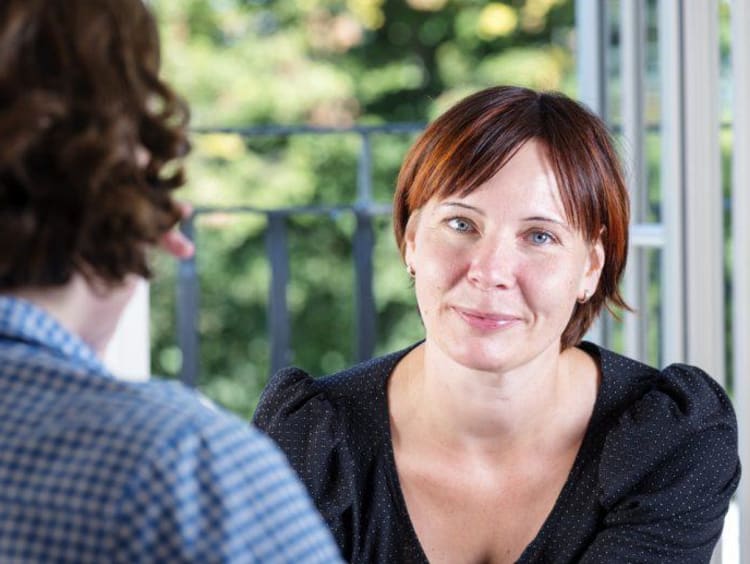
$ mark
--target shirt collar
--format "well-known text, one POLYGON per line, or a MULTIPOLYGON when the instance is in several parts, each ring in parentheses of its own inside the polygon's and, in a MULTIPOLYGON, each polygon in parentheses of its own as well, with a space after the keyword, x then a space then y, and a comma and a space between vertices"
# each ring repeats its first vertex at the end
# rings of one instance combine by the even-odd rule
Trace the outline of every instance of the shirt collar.
POLYGON ((93 371, 109 376, 109 371, 105 368, 92 348, 85 343, 81 338, 66 329, 62 325, 43 309, 26 300, 8 296, 0 295, 0 341, 8 341, 25 342, 35 346, 40 346, 52 351, 61 356, 88 367, 93 371))

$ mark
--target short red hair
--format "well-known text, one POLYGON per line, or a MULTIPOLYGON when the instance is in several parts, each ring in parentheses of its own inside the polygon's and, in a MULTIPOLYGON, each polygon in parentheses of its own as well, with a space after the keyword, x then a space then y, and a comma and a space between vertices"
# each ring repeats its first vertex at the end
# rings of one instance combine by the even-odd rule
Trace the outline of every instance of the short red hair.
POLYGON ((544 145, 559 188, 567 219, 591 243, 601 235, 605 254, 605 261, 597 290, 586 303, 577 305, 561 339, 562 349, 578 344, 603 307, 629 309, 619 290, 619 283, 625 268, 628 250, 629 201, 620 162, 605 124, 595 114, 563 94, 552 92, 538 92, 522 87, 500 86, 483 90, 464 99, 452 107, 429 126, 410 149, 399 173, 393 211, 395 236, 403 257, 405 229, 410 216, 433 197, 444 198, 452 194, 466 195, 482 185, 498 172, 527 141, 535 139, 544 145))

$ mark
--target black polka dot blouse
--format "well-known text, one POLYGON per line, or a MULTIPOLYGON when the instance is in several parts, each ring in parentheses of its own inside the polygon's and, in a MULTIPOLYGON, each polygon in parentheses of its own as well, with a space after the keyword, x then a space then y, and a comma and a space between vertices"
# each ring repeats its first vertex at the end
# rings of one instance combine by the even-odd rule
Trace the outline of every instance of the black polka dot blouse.
MULTIPOLYGON (((590 423, 570 473, 554 507, 539 532, 520 557, 520 563, 708 563, 722 529, 724 517, 740 476, 736 420, 731 404, 721 387, 701 370, 687 365, 673 365, 660 371, 586 342, 580 347, 600 362, 602 379, 590 423)), ((346 560, 355 563, 424 563, 428 562, 410 521, 396 470, 390 432, 386 392, 387 380, 398 361, 411 349, 407 349, 354 366, 337 374, 317 379, 296 368, 282 370, 271 379, 255 414, 254 423, 274 439, 288 457, 332 531, 346 560)))

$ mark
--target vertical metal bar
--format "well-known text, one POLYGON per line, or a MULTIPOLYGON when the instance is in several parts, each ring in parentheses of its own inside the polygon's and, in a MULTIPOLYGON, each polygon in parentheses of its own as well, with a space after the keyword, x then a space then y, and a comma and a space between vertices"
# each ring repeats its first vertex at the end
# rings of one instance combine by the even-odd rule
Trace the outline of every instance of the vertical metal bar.
POLYGON ((361 147, 358 161, 357 180, 357 205, 360 207, 370 207, 373 198, 372 191, 372 147, 369 133, 364 130, 361 134, 361 147))
POLYGON ((723 384, 725 369, 724 324, 723 201, 721 179, 719 137, 719 91, 718 0, 705 0, 699 3, 690 2, 682 12, 684 29, 683 60, 690 63, 684 65, 685 132, 685 214, 684 237, 686 247, 687 315, 687 361, 706 369, 714 378, 723 384))
POLYGON ((366 360, 372 357, 376 338, 376 315, 373 288, 373 277, 372 258, 374 246, 374 235, 371 216, 368 210, 357 210, 356 215, 357 225, 353 245, 356 285, 356 320, 357 336, 356 349, 357 361, 366 360))
MULTIPOLYGON (((607 120, 606 57, 608 46, 608 30, 606 2, 598 0, 576 0, 575 8, 576 42, 576 57, 578 88, 578 98, 600 117, 607 120)), ((600 316, 585 336, 587 340, 606 346, 608 333, 607 328, 608 323, 605 317, 600 316)))
MULTIPOLYGON (((725 357, 723 203, 721 177, 719 131, 719 50, 718 35, 719 11, 718 0, 705 0, 701 2, 687 2, 683 0, 682 19, 683 32, 682 53, 683 58, 684 140, 684 225, 687 341, 686 360, 703 368, 721 384, 725 383, 725 357)), ((721 542, 714 553, 713 562, 721 562, 721 542)))
MULTIPOLYGON (((177 281, 177 308, 178 338, 182 359, 180 378, 182 382, 189 386, 194 387, 198 384, 199 370, 199 352, 200 348, 198 319, 199 313, 199 282, 197 270, 197 245, 196 251, 192 257, 179 262, 177 281)), ((195 237, 195 214, 182 221, 180 228, 183 234, 193 242, 195 237)))
POLYGON ((289 277, 289 265, 287 239, 286 215, 279 212, 269 212, 267 216, 268 224, 266 235, 266 252, 271 268, 271 279, 268 298, 268 314, 269 332, 271 344, 270 359, 270 370, 272 374, 291 362, 290 333, 286 294, 289 277))
POLYGON ((665 245, 662 253, 661 316, 662 352, 661 356, 663 365, 685 361, 686 337, 684 246, 683 241, 683 195, 684 191, 683 134, 683 119, 684 109, 682 74, 683 65, 682 44, 682 0, 659 0, 658 9, 661 119, 660 150, 661 216, 665 231, 665 245))
POLYGON ((357 360, 365 360, 371 358, 374 351, 376 336, 376 313, 373 288, 373 276, 372 259, 374 247, 374 234, 370 210, 372 203, 372 150, 370 136, 364 131, 361 136, 361 150, 358 163, 356 216, 357 224, 353 244, 356 287, 356 350, 357 360))
POLYGON ((576 57, 578 88, 578 99, 588 106, 594 112, 605 119, 608 114, 607 110, 606 69, 606 54, 608 47, 608 28, 606 2, 599 0, 576 0, 575 6, 576 44, 576 57))
MULTIPOLYGON (((620 3, 621 45, 620 49, 622 80, 621 96, 622 104, 623 134, 626 148, 625 158, 631 204, 631 224, 646 223, 648 191, 645 163, 645 125, 644 108, 645 86, 645 0, 629 0, 620 3)), ((627 301, 638 310, 636 314, 626 313, 624 318, 625 340, 624 354, 646 362, 648 327, 647 279, 648 273, 645 262, 646 255, 637 245, 632 245, 624 282, 624 291, 627 301)))
MULTIPOLYGON (((733 381, 734 399, 739 425, 739 443, 740 459, 747 464, 750 460, 750 382, 748 378, 750 371, 750 160, 750 109, 748 102, 750 98, 750 0, 733 0, 731 7, 733 101, 732 218, 733 264, 732 293, 733 381)), ((750 479, 741 480, 737 497, 740 521, 740 562, 750 562, 750 479)))

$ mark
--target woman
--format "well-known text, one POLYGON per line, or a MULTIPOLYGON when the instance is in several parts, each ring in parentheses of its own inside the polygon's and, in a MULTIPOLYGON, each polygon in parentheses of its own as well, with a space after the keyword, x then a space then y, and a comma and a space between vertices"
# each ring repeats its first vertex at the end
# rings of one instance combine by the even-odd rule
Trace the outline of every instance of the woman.
POLYGON ((603 122, 564 95, 497 86, 467 97, 429 126, 407 156, 399 176, 394 209, 395 236, 414 284, 426 338, 420 344, 316 381, 296 368, 275 375, 259 404, 255 422, 278 442, 312 494, 346 557, 353 562, 708 562, 739 477, 735 415, 723 390, 698 368, 676 364, 660 371, 580 340, 603 307, 627 308, 618 290, 627 254, 629 205, 621 169, 603 122))

